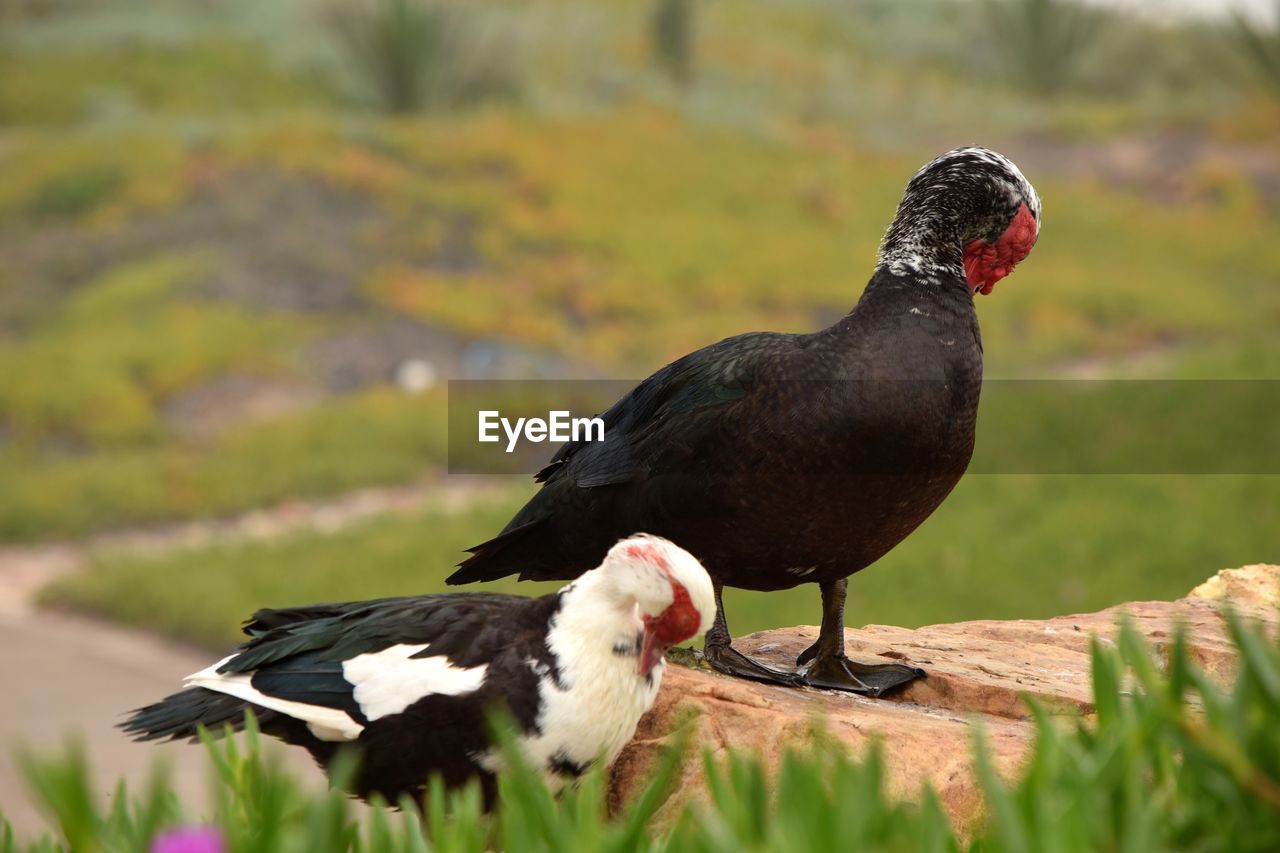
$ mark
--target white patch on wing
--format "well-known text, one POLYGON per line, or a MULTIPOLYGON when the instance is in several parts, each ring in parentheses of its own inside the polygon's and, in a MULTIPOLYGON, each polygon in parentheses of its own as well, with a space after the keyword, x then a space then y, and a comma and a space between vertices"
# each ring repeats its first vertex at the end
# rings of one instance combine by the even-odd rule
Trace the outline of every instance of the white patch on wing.
POLYGON ((429 644, 399 644, 379 651, 356 656, 342 663, 344 678, 354 686, 354 698, 370 722, 389 715, 401 713, 411 704, 429 695, 455 696, 475 692, 482 684, 487 672, 487 664, 470 668, 454 667, 445 656, 411 658, 427 648, 429 644))
POLYGON ((203 670, 188 676, 185 680, 186 686, 201 687, 238 698, 305 722, 314 736, 322 741, 354 741, 363 730, 363 726, 341 710, 273 697, 256 690, 251 683, 251 673, 220 674, 216 671, 235 655, 231 655, 203 670))

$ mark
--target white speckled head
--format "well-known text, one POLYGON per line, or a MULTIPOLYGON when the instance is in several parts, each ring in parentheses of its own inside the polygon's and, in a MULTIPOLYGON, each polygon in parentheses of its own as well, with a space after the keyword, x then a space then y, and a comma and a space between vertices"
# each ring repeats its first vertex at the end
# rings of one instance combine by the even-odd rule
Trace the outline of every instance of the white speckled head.
POLYGON ((986 293, 1029 253, 1039 233, 1042 214, 1041 200, 1033 186, 1006 156, 981 147, 965 147, 946 152, 923 166, 908 183, 896 214, 882 242, 877 266, 897 276, 912 277, 935 285, 962 277, 974 292, 986 293))
POLYGON ((972 146, 957 148, 944 153, 925 165, 913 177, 911 184, 925 176, 931 181, 950 167, 957 166, 964 169, 979 163, 990 168, 985 170, 990 180, 1003 184, 1011 204, 1016 207, 1019 202, 1025 202, 1036 221, 1041 222, 1041 203, 1037 192, 1015 164, 1003 154, 986 148, 972 146))

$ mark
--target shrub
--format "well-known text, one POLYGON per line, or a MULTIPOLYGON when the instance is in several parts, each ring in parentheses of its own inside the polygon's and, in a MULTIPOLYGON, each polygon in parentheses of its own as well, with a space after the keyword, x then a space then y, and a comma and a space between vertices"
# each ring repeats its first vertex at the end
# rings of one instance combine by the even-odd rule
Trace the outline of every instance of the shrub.
POLYGON ((108 167, 65 172, 51 178, 41 186, 29 203, 29 214, 38 219, 71 218, 90 212, 108 199, 121 184, 122 176, 118 170, 108 167))
POLYGON ((687 85, 694 80, 694 0, 655 0, 650 26, 653 58, 658 67, 677 85, 687 85))
POLYGON ((387 111, 398 113, 457 109, 490 100, 512 99, 519 94, 521 83, 520 63, 509 24, 499 18, 502 8, 490 16, 464 0, 365 0, 350 2, 337 1, 327 8, 326 21, 354 71, 387 111))
POLYGON ((1095 39, 1101 22, 1099 14, 1072 0, 984 0, 995 42, 1004 52, 1009 72, 1016 84, 1035 94, 1046 96, 1054 95, 1063 90, 1071 80, 1082 57, 1083 49, 1095 39))

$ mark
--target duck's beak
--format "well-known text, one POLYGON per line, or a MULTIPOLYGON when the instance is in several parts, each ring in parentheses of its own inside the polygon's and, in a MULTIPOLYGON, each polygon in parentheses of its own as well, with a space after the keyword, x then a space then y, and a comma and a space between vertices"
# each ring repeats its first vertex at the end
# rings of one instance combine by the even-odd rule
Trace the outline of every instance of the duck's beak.
POLYGON ((658 638, 655 631, 647 627, 644 632, 638 668, 639 674, 647 677, 651 672, 662 660, 665 653, 670 646, 658 638))

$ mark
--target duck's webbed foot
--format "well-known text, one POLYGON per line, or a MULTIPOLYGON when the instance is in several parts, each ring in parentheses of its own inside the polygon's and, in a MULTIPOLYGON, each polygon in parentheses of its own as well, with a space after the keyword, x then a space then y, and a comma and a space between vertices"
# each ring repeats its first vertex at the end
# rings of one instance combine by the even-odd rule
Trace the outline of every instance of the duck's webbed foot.
POLYGON ((816 654, 803 677, 803 683, 818 688, 839 690, 877 697, 904 686, 926 675, 925 671, 913 666, 898 664, 865 664, 854 662, 841 653, 828 655, 816 654))
POLYGON ((774 668, 761 663, 743 654, 727 644, 713 644, 708 642, 704 648, 704 656, 708 664, 716 670, 729 675, 767 683, 772 683, 790 687, 803 686, 806 682, 804 677, 798 673, 774 668))
POLYGON ((841 580, 820 584, 823 601, 823 619, 819 639, 798 656, 796 665, 808 667, 804 671, 804 683, 812 687, 846 691, 876 697, 904 686, 926 675, 925 671, 914 666, 899 664, 863 664, 852 661, 844 654, 844 629, 843 625, 847 580, 841 580))

